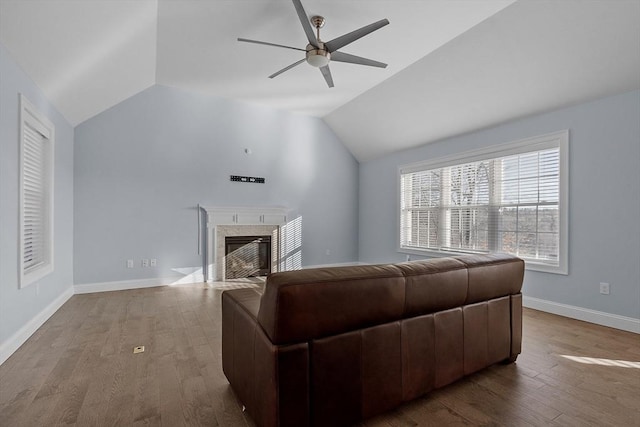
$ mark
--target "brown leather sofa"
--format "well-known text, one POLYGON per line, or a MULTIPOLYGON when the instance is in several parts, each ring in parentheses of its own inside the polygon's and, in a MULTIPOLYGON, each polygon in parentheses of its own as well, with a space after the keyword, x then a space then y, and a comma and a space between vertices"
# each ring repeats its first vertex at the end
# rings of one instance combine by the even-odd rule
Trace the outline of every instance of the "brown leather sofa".
POLYGON ((473 255, 394 264, 323 268, 274 273, 267 278, 263 295, 252 289, 229 290, 222 294, 222 340, 223 370, 237 396, 258 426, 332 426, 349 425, 388 410, 497 362, 514 362, 521 349, 523 260, 507 255, 473 255))

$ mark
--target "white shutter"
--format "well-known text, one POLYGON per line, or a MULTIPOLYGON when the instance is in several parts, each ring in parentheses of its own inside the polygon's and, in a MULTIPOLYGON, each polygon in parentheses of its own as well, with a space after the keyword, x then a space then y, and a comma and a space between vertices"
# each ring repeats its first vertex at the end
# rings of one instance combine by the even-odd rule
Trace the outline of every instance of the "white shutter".
POLYGON ((23 287, 39 279, 53 270, 53 155, 54 133, 53 125, 34 108, 25 98, 21 95, 20 148, 21 158, 20 171, 20 257, 19 261, 20 279, 20 286, 23 287))
POLYGON ((44 246, 45 222, 45 216, 47 209, 47 200, 46 189, 44 181, 46 174, 45 149, 44 145, 46 138, 27 124, 24 128, 23 189, 23 267, 26 271, 43 263, 45 254, 44 246))

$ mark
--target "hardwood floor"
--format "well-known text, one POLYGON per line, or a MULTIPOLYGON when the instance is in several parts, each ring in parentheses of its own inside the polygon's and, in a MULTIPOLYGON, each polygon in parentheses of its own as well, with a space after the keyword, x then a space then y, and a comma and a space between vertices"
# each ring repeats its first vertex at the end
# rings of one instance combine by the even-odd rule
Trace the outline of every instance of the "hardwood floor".
MULTIPOLYGON (((221 370, 220 297, 223 288, 260 285, 249 283, 219 283, 212 286, 188 285, 91 294, 75 295, 57 312, 15 353, 0 368, 0 426, 47 426, 51 425, 108 426, 152 425, 254 426, 253 422, 243 413, 221 370), (145 345, 145 353, 133 354, 133 346, 145 345)), ((531 310, 525 308, 523 352, 514 365, 497 365, 362 424, 369 427, 493 425, 516 426, 640 426, 640 336, 531 310)))

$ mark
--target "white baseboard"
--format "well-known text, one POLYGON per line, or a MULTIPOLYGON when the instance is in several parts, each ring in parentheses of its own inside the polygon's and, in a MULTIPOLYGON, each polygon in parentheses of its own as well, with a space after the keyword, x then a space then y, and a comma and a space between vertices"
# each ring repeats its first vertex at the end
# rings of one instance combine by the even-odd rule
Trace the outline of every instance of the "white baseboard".
POLYGON ((523 296, 523 306, 526 307, 583 321, 640 334, 640 319, 623 316, 559 303, 526 296, 523 296))
POLYGON ((114 291, 136 289, 163 286, 174 284, 184 284, 184 276, 177 276, 175 277, 155 278, 134 280, 118 281, 81 284, 74 285, 75 294, 84 294, 89 293, 114 291))
POLYGON ((9 338, 4 342, 0 344, 0 365, 4 363, 20 346, 26 342, 29 337, 40 327, 65 303, 74 295, 74 291, 73 287, 70 287, 58 297, 9 338))

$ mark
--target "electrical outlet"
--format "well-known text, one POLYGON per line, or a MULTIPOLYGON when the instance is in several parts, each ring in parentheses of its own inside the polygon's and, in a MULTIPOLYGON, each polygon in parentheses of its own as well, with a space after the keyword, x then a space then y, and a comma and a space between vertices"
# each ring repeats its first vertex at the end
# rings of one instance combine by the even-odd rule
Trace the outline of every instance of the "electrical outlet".
POLYGON ((157 265, 157 259, 151 259, 150 262, 150 266, 152 267, 156 267, 157 265))
POLYGON ((601 282, 600 285, 600 294, 607 295, 611 294, 610 293, 610 284, 608 283, 601 282))
POLYGON ((141 267, 149 267, 149 259, 142 259, 141 265, 143 266, 141 267))
POLYGON ((134 260, 132 259, 128 259, 127 262, 127 268, 134 268, 134 260))

